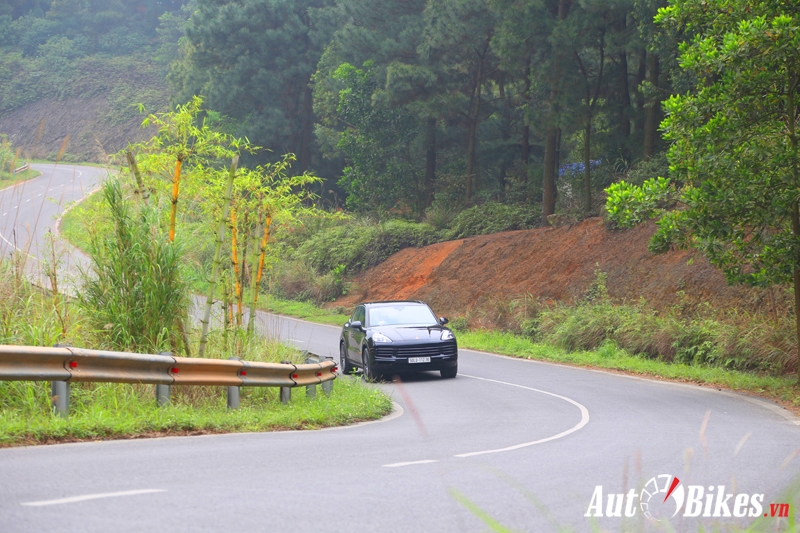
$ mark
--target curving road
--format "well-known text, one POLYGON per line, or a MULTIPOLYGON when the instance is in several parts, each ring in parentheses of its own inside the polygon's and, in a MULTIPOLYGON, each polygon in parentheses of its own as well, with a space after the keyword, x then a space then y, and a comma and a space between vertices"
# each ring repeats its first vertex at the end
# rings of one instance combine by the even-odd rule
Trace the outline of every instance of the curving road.
MULTIPOLYGON (((698 527, 727 529, 752 523, 754 518, 727 517, 739 494, 763 494, 763 513, 770 513, 769 503, 790 502, 781 492, 800 474, 800 427, 796 419, 774 404, 707 388, 633 378, 620 375, 460 350, 460 374, 455 380, 440 380, 437 373, 403 377, 403 382, 379 385, 399 404, 395 414, 382 421, 332 430, 132 440, 6 449, 0 451, 0 531, 399 531, 489 531, 492 525, 515 531, 606 530, 698 531, 698 527), (657 523, 645 517, 636 498, 631 501, 632 518, 608 517, 607 496, 642 489, 651 478, 667 474, 681 479, 676 494, 712 494, 707 518, 676 517, 657 523), (602 486, 602 517, 585 518, 598 486, 602 486)), ((38 201, 19 203, 13 218, 0 218, 1 243, 13 233, 32 235, 29 252, 36 257, 44 248, 36 221, 50 220, 44 198, 55 193, 57 212, 70 197, 61 188, 78 194, 93 187, 98 168, 40 166, 43 176, 13 190, 0 191, 0 216, 9 204, 26 200, 34 191, 48 190, 38 201)), ((260 330, 315 353, 337 355, 338 328, 259 313, 260 330)), ((659 507, 662 495, 655 494, 650 504, 657 516, 672 515, 671 500, 659 507)), ((785 530, 786 521, 763 516, 763 530, 785 530)), ((703 515, 706 496, 693 504, 703 515)), ((622 515, 628 502, 620 499, 622 515)))

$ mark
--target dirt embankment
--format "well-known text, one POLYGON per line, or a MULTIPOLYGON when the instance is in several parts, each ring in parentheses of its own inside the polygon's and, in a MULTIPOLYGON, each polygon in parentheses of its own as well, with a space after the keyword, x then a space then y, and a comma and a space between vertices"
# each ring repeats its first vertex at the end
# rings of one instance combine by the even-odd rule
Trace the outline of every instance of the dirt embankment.
POLYGON ((90 98, 72 98, 64 100, 43 99, 0 116, 0 133, 5 134, 14 147, 21 148, 24 159, 36 158, 57 159, 62 150, 61 159, 106 163, 106 156, 123 148, 129 143, 134 143, 150 138, 154 132, 141 128, 142 116, 136 116, 115 124, 109 119, 112 109, 107 96, 95 96, 90 98))
POLYGON ((508 232, 402 250, 380 265, 359 275, 350 294, 333 305, 350 307, 362 300, 419 299, 427 301, 437 313, 453 316, 470 315, 482 322, 493 322, 493 316, 500 316, 498 309, 514 300, 568 303, 583 298, 595 283, 598 271, 605 273, 608 293, 615 300, 638 301, 641 297, 658 310, 676 305, 695 306, 706 302, 716 308, 762 309, 774 305, 773 294, 766 291, 728 285, 722 274, 697 253, 675 250, 658 256, 648 253, 647 244, 655 229, 653 223, 624 231, 608 230, 600 218, 592 218, 579 223, 560 227, 508 232))

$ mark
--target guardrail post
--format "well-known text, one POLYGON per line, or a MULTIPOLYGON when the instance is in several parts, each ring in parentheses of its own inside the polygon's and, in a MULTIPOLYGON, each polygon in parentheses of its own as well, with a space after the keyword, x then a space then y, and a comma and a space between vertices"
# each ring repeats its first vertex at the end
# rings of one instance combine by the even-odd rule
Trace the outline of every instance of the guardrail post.
MULTIPOLYGON (((335 380, 327 380, 329 381, 324 381, 321 385, 322 390, 326 397, 329 397, 332 391, 334 383, 335 380)), ((332 361, 334 357, 326 357, 323 359, 332 361)))
MULTIPOLYGON (((280 387, 280 401, 285 404, 291 401, 291 387, 280 387)), ((292 364, 291 361, 281 361, 282 364, 292 364)))
MULTIPOLYGON (((170 385, 162 384, 156 384, 155 388, 155 392, 157 403, 159 407, 164 407, 170 404, 170 385)), ((173 352, 160 352, 159 355, 171 357, 173 352)))
MULTIPOLYGON (((310 354, 307 350, 302 353, 305 357, 305 363, 310 364, 319 363, 319 358, 313 354, 310 354)), ((316 398, 316 384, 311 384, 306 386, 306 393, 307 397, 312 399, 316 398)))
MULTIPOLYGON (((69 413, 70 393, 70 384, 66 381, 53 381, 51 384, 51 403, 53 412, 63 417, 67 417, 69 413)), ((57 348, 62 347, 68 347, 68 344, 54 344, 53 347, 57 348)))
MULTIPOLYGON (((227 386, 227 405, 228 409, 238 409, 240 406, 240 387, 236 386, 227 386)), ((236 357, 230 357, 229 360, 240 360, 236 357)))
POLYGON ((69 412, 69 407, 70 385, 67 381, 53 381, 51 388, 51 400, 54 413, 64 417, 68 416, 69 412))

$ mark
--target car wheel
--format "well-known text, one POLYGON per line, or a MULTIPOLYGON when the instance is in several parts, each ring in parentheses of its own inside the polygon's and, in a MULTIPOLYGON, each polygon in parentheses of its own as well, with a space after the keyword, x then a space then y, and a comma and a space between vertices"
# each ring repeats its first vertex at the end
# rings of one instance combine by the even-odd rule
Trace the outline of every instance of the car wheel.
POLYGON ((343 375, 350 375, 353 371, 355 367, 347 360, 346 353, 346 348, 344 342, 340 342, 340 365, 341 371, 343 375))
POLYGON ((454 367, 440 370, 441 377, 444 379, 451 379, 456 377, 457 373, 457 366, 452 366, 454 367))
POLYGON ((362 352, 363 367, 362 369, 364 378, 368 381, 372 381, 376 379, 376 377, 370 365, 368 350, 367 348, 364 348, 362 352))

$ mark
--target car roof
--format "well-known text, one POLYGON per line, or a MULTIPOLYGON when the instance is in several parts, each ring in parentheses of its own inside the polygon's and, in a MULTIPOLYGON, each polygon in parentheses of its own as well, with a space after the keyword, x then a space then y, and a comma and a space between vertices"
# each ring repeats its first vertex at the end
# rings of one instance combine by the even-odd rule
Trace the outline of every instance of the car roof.
POLYGON ((399 304, 404 304, 423 305, 427 306, 427 303, 417 300, 387 300, 389 301, 384 301, 364 302, 358 305, 373 306, 377 306, 399 304))

